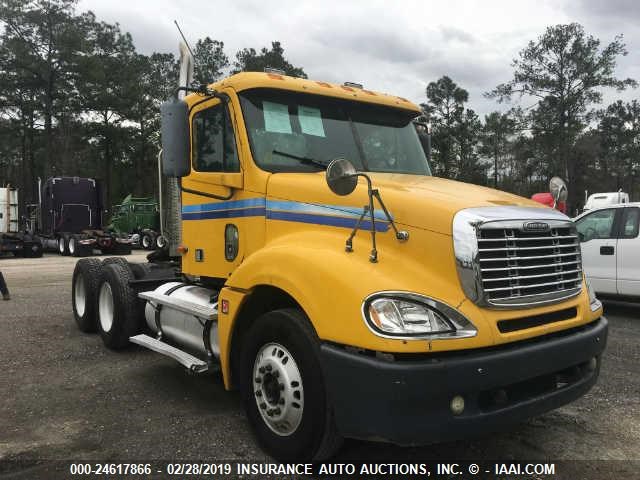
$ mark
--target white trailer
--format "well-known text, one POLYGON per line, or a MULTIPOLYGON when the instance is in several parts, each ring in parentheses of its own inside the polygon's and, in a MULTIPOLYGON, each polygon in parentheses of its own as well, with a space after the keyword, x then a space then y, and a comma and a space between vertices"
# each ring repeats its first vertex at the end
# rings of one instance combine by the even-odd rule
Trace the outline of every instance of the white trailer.
POLYGON ((8 185, 5 187, 0 187, 0 255, 7 253, 11 253, 16 256, 29 257, 41 257, 43 252, 41 240, 35 235, 20 230, 20 225, 18 207, 18 190, 8 185))

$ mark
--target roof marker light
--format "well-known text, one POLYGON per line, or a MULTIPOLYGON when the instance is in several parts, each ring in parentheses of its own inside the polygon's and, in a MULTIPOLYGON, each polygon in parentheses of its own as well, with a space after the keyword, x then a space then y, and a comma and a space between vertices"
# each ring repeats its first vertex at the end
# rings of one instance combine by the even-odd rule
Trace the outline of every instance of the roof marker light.
POLYGON ((363 89, 363 85, 359 83, 351 82, 344 82, 343 87, 349 87, 358 89, 362 90, 363 89))
POLYGON ((264 72, 269 74, 273 74, 286 75, 286 72, 283 70, 271 67, 264 67, 264 72))

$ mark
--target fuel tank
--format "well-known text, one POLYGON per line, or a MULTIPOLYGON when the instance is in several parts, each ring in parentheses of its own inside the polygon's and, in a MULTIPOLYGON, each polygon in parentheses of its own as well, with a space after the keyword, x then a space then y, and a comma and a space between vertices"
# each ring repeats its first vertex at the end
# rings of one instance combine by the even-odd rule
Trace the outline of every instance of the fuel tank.
MULTIPOLYGON (((204 340, 205 321, 191 314, 176 310, 168 306, 163 306, 158 313, 160 318, 156 318, 156 308, 153 302, 148 301, 145 307, 145 318, 148 326, 154 333, 158 333, 158 323, 163 333, 163 338, 180 347, 195 354, 206 355, 206 350, 204 340)), ((180 282, 168 282, 155 289, 156 293, 166 295, 173 299, 177 299, 197 305, 209 307, 216 304, 217 292, 209 289, 180 282)), ((217 359, 219 356, 218 325, 214 320, 208 335, 212 352, 217 359)))

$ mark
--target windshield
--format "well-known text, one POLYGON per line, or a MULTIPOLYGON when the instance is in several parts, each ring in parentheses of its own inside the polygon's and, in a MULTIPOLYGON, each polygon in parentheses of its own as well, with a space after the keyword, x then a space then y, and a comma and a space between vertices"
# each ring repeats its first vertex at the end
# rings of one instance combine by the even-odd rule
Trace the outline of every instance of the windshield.
POLYGON ((415 112, 314 95, 267 89, 255 89, 240 93, 240 97, 254 160, 260 168, 273 172, 294 172, 317 171, 334 159, 341 157, 350 160, 358 170, 367 171, 431 175, 428 163, 412 121, 415 112))

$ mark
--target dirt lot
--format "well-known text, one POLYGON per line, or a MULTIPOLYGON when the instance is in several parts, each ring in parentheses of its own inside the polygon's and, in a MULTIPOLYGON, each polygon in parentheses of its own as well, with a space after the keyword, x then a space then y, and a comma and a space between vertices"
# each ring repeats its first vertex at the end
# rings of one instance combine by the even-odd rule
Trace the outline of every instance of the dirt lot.
MULTIPOLYGON (((159 459, 166 461, 268 461, 252 437, 237 394, 225 392, 219 377, 192 377, 171 360, 135 346, 119 354, 105 349, 99 336, 79 333, 73 321, 70 297, 73 258, 48 255, 41 259, 0 259, 0 267, 10 287, 13 299, 0 305, 0 478, 51 478, 62 461, 138 462, 159 459)), ((334 463, 361 461, 375 462, 460 461, 491 462, 499 460, 540 461, 567 461, 562 468, 582 472, 574 478, 640 478, 640 315, 638 306, 606 305, 606 315, 610 322, 610 335, 599 383, 588 395, 571 405, 525 423, 514 430, 473 440, 410 449, 366 442, 348 441, 334 463)), ((144 261, 144 253, 134 253, 129 260, 144 261)))

